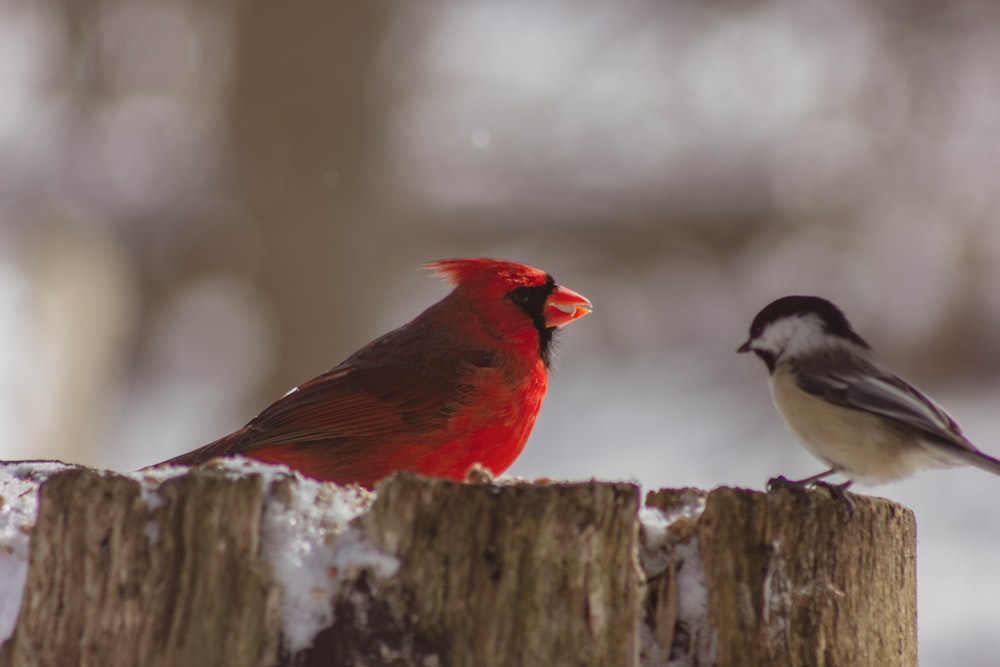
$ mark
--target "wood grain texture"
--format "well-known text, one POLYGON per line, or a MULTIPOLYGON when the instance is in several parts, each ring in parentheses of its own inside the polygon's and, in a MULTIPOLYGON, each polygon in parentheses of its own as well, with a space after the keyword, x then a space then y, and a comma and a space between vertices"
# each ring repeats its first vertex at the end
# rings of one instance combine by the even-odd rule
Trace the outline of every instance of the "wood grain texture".
MULTIPOLYGON (((672 634, 658 632, 671 639, 672 657, 684 657, 689 665, 916 665, 916 522, 910 510, 884 499, 854 495, 854 511, 822 489, 811 491, 781 488, 767 494, 723 487, 709 493, 687 490, 704 496, 704 510, 697 519, 672 528, 668 551, 677 554, 665 572, 649 581, 656 598, 647 607, 647 625, 655 629, 655 616, 679 604, 677 579, 684 567, 701 566, 706 596, 703 618, 681 619, 672 634)), ((671 511, 684 504, 679 491, 666 490, 648 495, 647 504, 671 511)))
POLYGON ((334 628, 319 638, 315 647, 317 658, 306 664, 324 664, 322 656, 338 653, 336 664, 355 666, 378 664, 507 667, 546 665, 603 666, 637 664, 642 578, 637 559, 638 524, 637 519, 638 490, 634 485, 597 483, 499 486, 466 484, 402 474, 379 486, 377 499, 370 513, 361 518, 363 527, 376 547, 401 559, 401 570, 388 582, 359 581, 337 608, 338 619, 376 613, 380 622, 334 628), (377 656, 392 656, 394 662, 380 663, 377 656))
POLYGON ((0 664, 52 666, 273 665, 277 654, 277 591, 256 563, 263 486, 259 475, 235 479, 207 470, 165 481, 159 488, 160 506, 148 512, 138 481, 93 470, 77 469, 54 475, 40 487, 38 518, 33 532, 27 582, 16 631, 0 653, 0 664))
MULTIPOLYGON (((295 480, 282 478, 269 487, 259 474, 239 475, 203 467, 164 482, 152 493, 132 478, 81 468, 55 474, 41 485, 22 609, 13 635, 0 649, 0 666, 235 665, 446 667, 588 666, 731 665, 916 665, 915 522, 911 512, 886 500, 856 496, 853 513, 825 491, 663 490, 649 495, 646 503, 666 511, 660 534, 638 520, 638 488, 627 483, 465 484, 402 473, 380 484, 375 504, 350 525, 352 543, 398 559, 399 566, 390 577, 362 559, 337 574, 342 586, 331 600, 335 622, 318 633, 311 647, 292 655, 281 647, 281 589, 260 551, 263 507, 296 492, 295 480)), ((316 544, 336 548, 344 533, 334 531, 316 544)))

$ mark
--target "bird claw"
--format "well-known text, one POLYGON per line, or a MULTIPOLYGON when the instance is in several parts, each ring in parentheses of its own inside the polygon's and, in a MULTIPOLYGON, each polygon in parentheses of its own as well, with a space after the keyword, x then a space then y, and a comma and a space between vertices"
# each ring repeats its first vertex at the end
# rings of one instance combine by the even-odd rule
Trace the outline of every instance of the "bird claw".
POLYGON ((766 486, 767 492, 771 493, 780 488, 786 488, 798 492, 801 498, 805 501, 807 508, 807 513, 812 514, 815 509, 815 501, 810 493, 808 493, 809 480, 790 480, 782 475, 768 480, 766 486))
POLYGON ((823 481, 818 481, 813 484, 814 487, 824 488, 835 498, 843 503, 850 514, 854 515, 855 503, 847 494, 847 490, 853 482, 849 481, 839 484, 833 484, 823 481))
POLYGON ((769 479, 766 484, 766 490, 770 492, 778 488, 785 487, 802 488, 806 485, 801 481, 790 480, 783 476, 778 476, 769 479))
POLYGON ((778 476, 769 479, 766 484, 767 491, 771 492, 778 488, 784 487, 797 489, 816 488, 826 489, 832 496, 844 504, 849 513, 853 514, 855 503, 847 494, 847 490, 853 482, 849 480, 840 484, 832 484, 822 480, 817 476, 812 477, 801 480, 790 480, 783 476, 778 476))

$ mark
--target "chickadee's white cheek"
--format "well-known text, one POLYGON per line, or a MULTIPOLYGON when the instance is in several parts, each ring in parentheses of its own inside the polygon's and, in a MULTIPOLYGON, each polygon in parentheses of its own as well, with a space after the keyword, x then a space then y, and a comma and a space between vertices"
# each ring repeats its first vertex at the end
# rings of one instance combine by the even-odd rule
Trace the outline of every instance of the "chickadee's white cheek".
POLYGON ((823 324, 815 315, 787 317, 774 322, 767 327, 759 337, 758 346, 778 356, 798 356, 827 346, 831 344, 830 336, 824 332, 823 324))

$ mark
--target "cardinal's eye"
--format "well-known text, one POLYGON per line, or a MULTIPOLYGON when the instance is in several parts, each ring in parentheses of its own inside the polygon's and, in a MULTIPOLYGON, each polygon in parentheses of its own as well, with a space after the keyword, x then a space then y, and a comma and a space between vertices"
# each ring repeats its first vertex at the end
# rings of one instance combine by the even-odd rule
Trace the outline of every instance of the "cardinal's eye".
POLYGON ((515 303, 520 304, 524 304, 528 303, 530 296, 524 291, 519 289, 514 291, 509 294, 509 298, 515 303))
POLYGON ((506 296, 513 304, 532 317, 541 317, 545 306, 545 300, 552 289, 546 285, 539 286, 525 286, 519 287, 508 292, 506 296))

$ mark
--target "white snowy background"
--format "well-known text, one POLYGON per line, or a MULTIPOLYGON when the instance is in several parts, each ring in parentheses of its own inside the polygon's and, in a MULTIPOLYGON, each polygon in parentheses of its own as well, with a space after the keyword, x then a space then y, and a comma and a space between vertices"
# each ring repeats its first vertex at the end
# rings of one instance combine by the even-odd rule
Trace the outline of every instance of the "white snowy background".
MULTIPOLYGON (((417 269, 421 262, 450 256, 497 255, 536 264, 595 302, 595 313, 562 332, 548 399, 514 475, 635 480, 645 487, 734 485, 760 489, 771 475, 807 476, 821 469, 784 430, 769 402, 762 363, 734 353, 755 313, 772 298, 791 293, 818 293, 837 302, 886 361, 944 405, 982 449, 1000 456, 1000 10, 973 0, 934 4, 665 2, 469 1, 334 3, 304 11, 263 0, 223 2, 0 0, 0 453, 4 459, 51 458, 128 471, 195 447, 237 427, 288 388, 333 365, 365 342, 414 316, 447 290, 417 269)), ((1000 480, 978 470, 955 469, 867 490, 910 506, 918 518, 920 659, 924 666, 994 665, 1000 644, 1000 480)))

